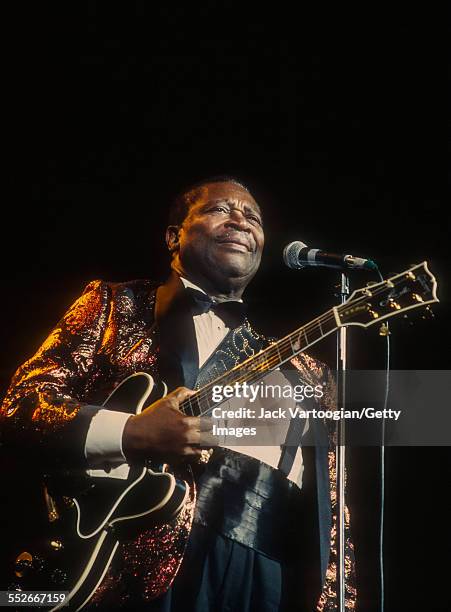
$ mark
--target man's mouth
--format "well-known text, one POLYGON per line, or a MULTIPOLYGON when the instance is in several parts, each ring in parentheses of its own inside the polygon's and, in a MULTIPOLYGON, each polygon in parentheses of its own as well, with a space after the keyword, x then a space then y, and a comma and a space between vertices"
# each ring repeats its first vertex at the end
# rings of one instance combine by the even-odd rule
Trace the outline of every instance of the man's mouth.
POLYGON ((233 245, 237 247, 242 247, 238 249, 240 250, 252 252, 252 249, 249 243, 245 240, 238 237, 230 236, 223 236, 216 241, 222 244, 233 245))

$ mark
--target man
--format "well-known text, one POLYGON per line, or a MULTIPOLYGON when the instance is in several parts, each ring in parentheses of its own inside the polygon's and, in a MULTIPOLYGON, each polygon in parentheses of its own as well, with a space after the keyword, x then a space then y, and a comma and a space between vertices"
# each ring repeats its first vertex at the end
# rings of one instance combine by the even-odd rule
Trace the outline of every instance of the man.
MULTIPOLYGON (((143 280, 117 284, 93 281, 33 357, 17 371, 2 407, 6 438, 27 446, 45 469, 67 475, 84 468, 93 476, 99 467, 108 471, 125 461, 133 463, 149 457, 160 457, 166 462, 192 462, 197 484, 190 487, 189 501, 175 521, 143 532, 137 539, 123 544, 106 578, 93 599, 93 605, 124 606, 162 611, 255 610, 263 611, 312 609, 325 582, 319 608, 333 607, 333 555, 328 570, 331 523, 328 476, 327 453, 311 458, 301 495, 278 471, 233 451, 217 448, 204 468, 198 462, 202 455, 200 419, 183 414, 178 407, 197 389, 267 345, 269 341, 253 330, 243 311, 242 294, 259 268, 264 242, 262 211, 248 189, 235 179, 221 177, 204 181, 185 191, 173 204, 166 240, 171 257, 171 277, 161 286, 143 280), (101 404, 124 377, 143 370, 175 390, 137 415, 102 408, 101 404)), ((293 364, 306 379, 321 380, 326 370, 305 355, 293 364)), ((353 604, 354 592, 350 589, 349 606, 353 604)), ((303 455, 307 467, 308 452, 303 455)))

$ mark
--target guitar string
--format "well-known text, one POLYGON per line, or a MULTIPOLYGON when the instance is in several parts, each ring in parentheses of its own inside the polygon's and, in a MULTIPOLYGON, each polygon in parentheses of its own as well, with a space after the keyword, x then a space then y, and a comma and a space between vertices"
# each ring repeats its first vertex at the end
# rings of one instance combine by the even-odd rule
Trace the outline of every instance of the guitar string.
MULTIPOLYGON (((309 323, 289 334, 274 344, 270 345, 255 355, 251 356, 241 364, 229 371, 224 373, 198 391, 195 398, 199 405, 206 398, 211 394, 211 387, 218 384, 221 379, 230 377, 234 384, 242 382, 246 380, 250 381, 252 375, 256 374, 260 377, 269 371, 280 359, 280 353, 288 348, 292 348, 293 340, 299 341, 302 334, 306 335, 310 331, 319 325, 321 331, 321 322, 325 324, 331 320, 335 320, 335 316, 332 309, 322 315, 318 316, 309 323), (233 380, 233 373, 235 369, 238 371, 245 369, 245 366, 252 367, 254 361, 256 367, 237 379, 233 380), (263 357, 266 352, 268 356, 267 360, 263 357), (262 366, 268 369, 262 371, 262 366)), ((383 292, 386 288, 386 283, 377 289, 371 288, 372 296, 363 296, 352 302, 348 302, 342 305, 336 306, 338 312, 350 306, 355 306, 383 292)), ((193 410, 192 402, 195 399, 190 397, 183 401, 180 405, 181 410, 187 410, 188 404, 191 410, 191 415, 196 414, 193 410)), ((305 346, 291 356, 293 357, 305 350, 305 346)), ((203 413, 202 411, 196 416, 202 416, 208 413, 209 409, 203 413)))

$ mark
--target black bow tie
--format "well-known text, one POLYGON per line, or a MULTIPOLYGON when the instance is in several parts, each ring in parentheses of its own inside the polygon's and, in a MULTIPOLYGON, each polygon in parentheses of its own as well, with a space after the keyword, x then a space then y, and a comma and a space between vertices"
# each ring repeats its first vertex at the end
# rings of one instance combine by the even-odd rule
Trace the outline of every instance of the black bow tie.
POLYGON ((246 310, 245 304, 235 300, 215 303, 207 294, 189 287, 185 290, 191 300, 193 315, 201 314, 212 311, 223 320, 227 327, 234 328, 240 325, 245 318, 246 310))

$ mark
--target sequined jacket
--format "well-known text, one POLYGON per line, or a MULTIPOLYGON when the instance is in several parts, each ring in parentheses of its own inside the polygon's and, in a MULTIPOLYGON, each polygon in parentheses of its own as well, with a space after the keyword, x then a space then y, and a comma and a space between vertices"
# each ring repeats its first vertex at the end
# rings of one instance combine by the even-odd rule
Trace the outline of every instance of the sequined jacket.
MULTIPOLYGON (((37 459, 41 468, 67 473, 88 468, 84 450, 85 439, 91 420, 107 397, 119 382, 134 372, 145 371, 158 379, 159 345, 159 334, 154 315, 157 284, 145 279, 122 283, 112 283, 95 280, 89 283, 81 296, 69 309, 35 354, 18 369, 13 378, 2 405, 0 415, 5 446, 20 447, 37 459)), ((192 491, 190 503, 174 522, 148 531, 140 537, 140 544, 145 543, 148 558, 146 575, 155 577, 147 581, 145 588, 150 598, 156 596, 166 589, 175 575, 180 564, 193 516, 195 491, 192 491), (166 546, 166 562, 162 562, 166 546)), ((334 482, 334 453, 332 445, 328 457, 330 508, 330 553, 323 590, 317 610, 333 610, 335 603, 335 568, 336 500, 334 482)), ((292 361, 308 381, 322 380, 326 372, 323 366, 304 354, 292 361)), ((352 546, 348 532, 347 541, 347 608, 353 610, 355 603, 354 572, 352 546)), ((247 320, 243 323, 247 333, 255 333, 247 320)))

